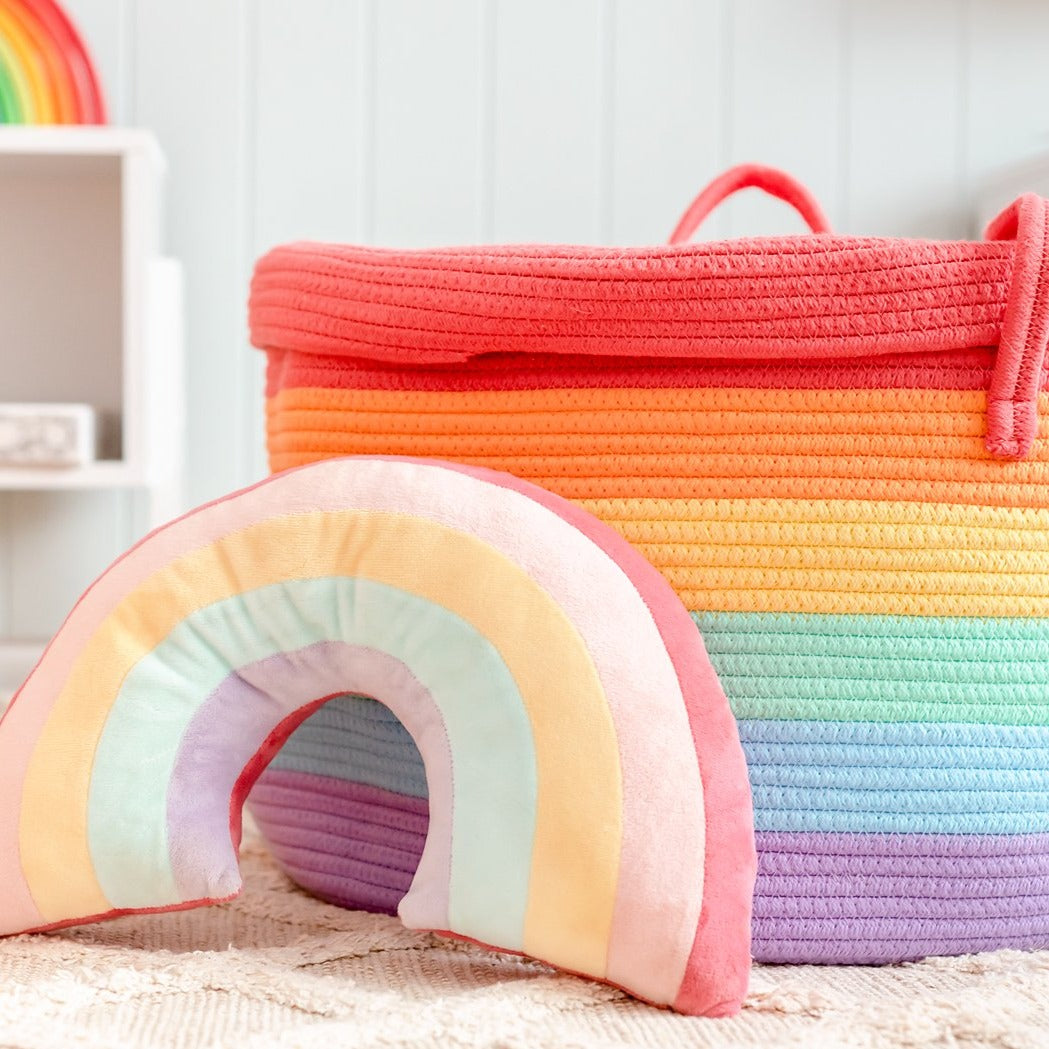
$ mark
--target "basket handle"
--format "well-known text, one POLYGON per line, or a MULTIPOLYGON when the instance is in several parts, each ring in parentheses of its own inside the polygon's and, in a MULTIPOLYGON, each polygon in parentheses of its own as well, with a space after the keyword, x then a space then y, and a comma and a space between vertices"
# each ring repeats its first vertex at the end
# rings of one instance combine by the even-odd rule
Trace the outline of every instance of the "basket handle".
MULTIPOLYGON (((1039 428, 1038 402, 1049 345, 1049 201, 1029 192, 1012 203, 987 225, 986 239, 1015 242, 1013 266, 988 395, 985 446, 992 456, 1002 459, 1024 459, 1031 453, 1039 428)), ((669 238, 670 245, 686 242, 710 213, 729 196, 743 188, 757 187, 797 209, 815 235, 831 232, 827 217, 811 193, 798 180, 775 168, 749 164, 733 167, 709 183, 692 202, 669 238)))
POLYGON ((1013 268, 988 395, 986 445, 989 452, 997 458, 1021 459, 1030 453, 1038 432, 1038 403, 1049 340, 1049 202, 1032 192, 1018 198, 989 223, 985 236, 990 240, 1015 240, 1013 268))
POLYGON ((709 183, 690 204, 669 238, 670 245, 687 242, 713 210, 733 193, 746 188, 757 188, 794 207, 815 234, 832 232, 829 220, 817 200, 805 186, 788 174, 776 168, 752 164, 742 164, 729 169, 709 183))

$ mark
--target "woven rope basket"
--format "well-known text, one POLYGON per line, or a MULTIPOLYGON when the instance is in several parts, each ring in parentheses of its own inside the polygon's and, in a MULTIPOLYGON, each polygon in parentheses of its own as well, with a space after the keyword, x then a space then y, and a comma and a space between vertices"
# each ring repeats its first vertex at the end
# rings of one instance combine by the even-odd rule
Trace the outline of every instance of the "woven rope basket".
MULTIPOLYGON (((779 172, 749 167, 731 171, 701 193, 666 247, 639 250, 540 246, 404 251, 299 243, 275 249, 257 265, 251 296, 252 339, 268 355, 267 426, 273 470, 349 453, 423 455, 506 470, 570 498, 613 525, 663 572, 694 617, 739 722, 754 796, 759 868, 753 923, 754 955, 764 961, 877 962, 995 948, 1049 946, 1049 476, 1044 361, 1049 322, 1048 203, 1024 196, 993 223, 982 243, 836 237, 807 191, 779 172), (734 189, 757 185, 799 207, 813 235, 686 245, 708 211, 734 189)), ((331 702, 298 730, 256 787, 253 812, 283 865, 307 888, 342 905, 392 911, 410 882, 427 827, 426 779, 412 739, 375 698, 345 697, 331 702)))

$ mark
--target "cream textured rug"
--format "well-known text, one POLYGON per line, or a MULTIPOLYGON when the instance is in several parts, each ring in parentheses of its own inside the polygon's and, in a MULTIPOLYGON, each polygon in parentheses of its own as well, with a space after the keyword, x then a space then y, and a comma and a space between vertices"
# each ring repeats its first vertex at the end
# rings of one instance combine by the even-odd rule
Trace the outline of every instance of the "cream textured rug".
POLYGON ((825 1047, 994 1047, 1042 1049, 1049 1046, 1049 952, 1027 955, 1016 952, 882 968, 758 967, 743 1014, 735 1020, 705 1021, 678 1016, 633 1002, 610 988, 555 974, 540 965, 407 931, 394 919, 347 912, 314 901, 291 885, 255 841, 243 851, 247 891, 228 906, 143 918, 130 918, 44 937, 22 937, 0 942, 0 1045, 31 1049, 120 1049, 308 1047, 491 1047, 497 1049, 552 1047, 760 1047, 764 1049, 821 1049, 825 1047))

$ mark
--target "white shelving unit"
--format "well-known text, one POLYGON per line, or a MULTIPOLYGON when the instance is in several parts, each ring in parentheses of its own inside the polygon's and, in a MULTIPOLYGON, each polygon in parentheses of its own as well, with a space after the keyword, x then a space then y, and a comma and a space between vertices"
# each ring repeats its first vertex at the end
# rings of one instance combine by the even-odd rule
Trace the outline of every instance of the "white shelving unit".
MULTIPOLYGON (((182 510, 183 401, 180 266, 160 255, 162 156, 153 136, 140 130, 98 127, 5 127, 0 127, 0 383, 0 402, 85 402, 96 410, 100 439, 97 459, 82 466, 45 468, 0 467, 0 492, 117 489, 139 493, 140 517, 151 528, 182 510)), ((47 639, 0 636, 0 701, 24 676, 47 639)))

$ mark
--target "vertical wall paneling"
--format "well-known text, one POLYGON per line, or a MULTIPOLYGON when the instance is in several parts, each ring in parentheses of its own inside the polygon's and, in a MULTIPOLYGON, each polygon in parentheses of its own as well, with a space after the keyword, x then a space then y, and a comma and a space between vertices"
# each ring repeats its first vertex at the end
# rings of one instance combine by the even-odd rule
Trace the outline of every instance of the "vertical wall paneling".
POLYGON ((969 23, 967 29, 967 97, 968 125, 966 133, 967 191, 974 196, 981 196, 987 188, 1003 181, 1001 206, 1022 187, 1010 177, 1010 169, 1025 165, 1033 157, 1040 158, 1043 173, 1049 148, 1049 5, 1039 0, 1014 0, 1008 3, 992 0, 968 0, 969 23))
POLYGON ((964 3, 960 0, 926 0, 918 5, 904 0, 884 0, 876 6, 857 4, 852 7, 849 31, 851 120, 845 145, 849 158, 849 231, 859 233, 958 237, 968 232, 958 151, 963 134, 961 83, 964 3))
POLYGON ((496 17, 493 236, 500 241, 596 242, 601 236, 601 170, 602 0, 500 0, 496 17))
MULTIPOLYGON (((246 3, 242 14, 241 49, 242 59, 243 113, 241 121, 242 150, 241 154, 242 194, 240 240, 240 267, 242 288, 250 285, 253 261, 260 252, 259 209, 257 202, 259 190, 259 94, 264 80, 258 74, 259 69, 268 68, 261 51, 259 22, 264 10, 263 3, 246 3)), ((252 352, 247 340, 243 340, 241 358, 241 378, 238 387, 242 405, 241 415, 245 442, 242 467, 245 478, 253 481, 263 477, 269 471, 266 450, 264 396, 265 386, 265 362, 260 354, 252 352)))
POLYGON ((356 60, 361 4, 352 0, 258 0, 254 17, 252 108, 254 112, 254 147, 252 151, 254 249, 261 252, 275 244, 291 239, 350 240, 359 238, 358 173, 360 146, 359 78, 356 60))
POLYGON ((246 214, 245 129, 245 0, 182 0, 177 4, 136 4, 134 109, 138 123, 154 129, 168 159, 170 176, 167 189, 168 249, 185 263, 188 428, 191 434, 187 455, 187 496, 193 504, 224 493, 250 479, 252 435, 244 413, 245 295, 244 243, 246 214))
POLYGON ((437 245, 480 239, 479 217, 481 126, 481 0, 458 0, 454 3, 435 4, 428 0, 384 0, 376 5, 375 72, 373 109, 374 175, 374 211, 371 235, 376 242, 401 246, 437 245))
MULTIPOLYGON (((755 161, 782 167, 806 183, 819 198, 833 222, 842 210, 841 187, 843 100, 843 20, 849 6, 837 0, 797 0, 786 5, 759 0, 735 0, 727 5, 731 54, 727 88, 728 121, 725 146, 728 163, 755 161)), ((725 232, 731 235, 754 235, 803 232, 806 227, 791 209, 753 191, 738 196, 727 204, 725 232)))
POLYGON ((477 224, 480 242, 491 242, 494 238, 495 221, 494 204, 495 162, 495 92, 497 33, 496 27, 497 0, 481 0, 478 27, 480 54, 478 116, 479 122, 477 224))
POLYGON ((647 0, 618 0, 615 11, 613 84, 611 240, 616 243, 650 244, 664 242, 682 211, 701 186, 718 172, 720 156, 723 0, 668 0, 660 6, 661 18, 652 18, 653 5, 647 0))
MULTIPOLYGON (((247 57, 251 79, 246 125, 248 170, 244 191, 252 206, 246 231, 241 303, 255 258, 277 243, 298 239, 344 241, 360 239, 361 79, 357 61, 362 5, 354 0, 303 0, 293 5, 284 0, 260 0, 248 14, 247 57)), ((250 474, 257 477, 265 472, 263 384, 263 357, 243 342, 244 377, 240 393, 249 444, 250 474)))
POLYGON ((359 10, 356 46, 352 54, 356 67, 358 98, 358 161, 356 170, 358 221, 358 240, 370 244, 373 240, 375 193, 375 113, 377 13, 378 0, 358 0, 359 10))
POLYGON ((599 10, 599 74, 598 93, 600 110, 598 128, 598 164, 599 168, 598 195, 598 236, 602 243, 612 242, 615 223, 615 187, 616 183, 615 156, 616 90, 615 92, 618 18, 620 0, 606 0, 599 10))

